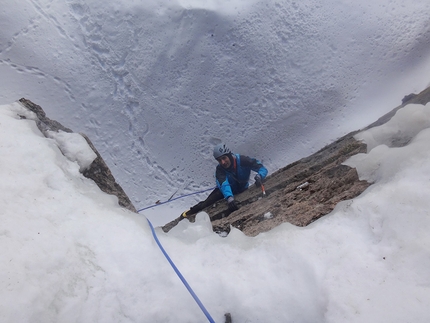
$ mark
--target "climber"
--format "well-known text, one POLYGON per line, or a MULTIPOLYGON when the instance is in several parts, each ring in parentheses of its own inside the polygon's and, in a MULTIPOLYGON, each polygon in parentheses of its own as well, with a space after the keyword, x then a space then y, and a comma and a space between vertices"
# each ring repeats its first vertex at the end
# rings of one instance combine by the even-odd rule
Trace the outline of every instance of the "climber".
POLYGON ((257 159, 246 156, 232 153, 228 147, 224 144, 219 144, 214 147, 213 154, 214 157, 218 162, 215 173, 217 187, 209 195, 206 200, 200 202, 181 214, 182 217, 186 217, 197 213, 207 207, 224 198, 228 204, 228 209, 232 212, 238 210, 239 206, 233 196, 244 191, 248 188, 251 171, 258 173, 254 176, 256 186, 262 186, 262 181, 266 178, 268 171, 257 159))

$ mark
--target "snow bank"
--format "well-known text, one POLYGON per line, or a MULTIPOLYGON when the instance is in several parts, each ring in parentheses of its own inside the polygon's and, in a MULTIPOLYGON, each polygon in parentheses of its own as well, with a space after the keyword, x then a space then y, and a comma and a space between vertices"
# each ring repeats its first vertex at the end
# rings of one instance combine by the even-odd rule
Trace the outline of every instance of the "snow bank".
POLYGON ((224 140, 237 152, 253 156, 263 161, 271 172, 312 153, 344 134, 364 127, 400 103, 404 95, 422 90, 427 84, 430 66, 428 13, 430 9, 429 0, 399 1, 386 0, 372 1, 247 1, 243 0, 225 1, 206 0, 140 1, 124 0, 109 2, 98 0, 49 1, 23 2, 18 8, 14 0, 2 0, 0 45, 0 74, 5 81, 0 83, 0 101, 8 103, 24 96, 41 105, 50 117, 75 130, 89 136, 116 178, 139 209, 169 197, 179 188, 178 194, 190 193, 213 186, 214 161, 211 155, 212 145, 224 140))
MULTIPOLYGON (((416 131, 425 120, 411 117, 415 110, 408 107, 398 113, 391 123, 372 131, 377 138, 377 133, 405 133, 407 137, 414 131, 418 132, 405 147, 377 146, 368 153, 352 157, 347 163, 356 166, 361 176, 374 180, 374 184, 356 199, 340 203, 333 212, 304 228, 298 228, 286 223, 269 232, 250 239, 234 227, 227 237, 223 238, 212 232, 207 214, 199 214, 193 225, 184 220, 167 234, 160 229, 155 229, 162 244, 216 322, 224 322, 224 313, 230 312, 235 322, 376 322, 429 322, 430 284, 430 238, 429 193, 430 171, 429 128, 416 131), (393 124, 399 124, 399 131, 392 131, 393 124), (401 121, 410 119, 406 128, 401 121)), ((101 192, 95 184, 81 175, 77 163, 63 156, 55 142, 42 136, 32 120, 19 118, 22 111, 16 104, 0 107, 0 190, 0 242, 3 247, 0 256, 0 311, 3 321, 24 322, 203 322, 204 316, 153 241, 144 216, 131 213, 119 207, 114 198, 101 192)), ((77 154, 81 149, 69 149, 77 154)))
POLYGON ((60 130, 59 132, 48 131, 48 136, 55 140, 59 148, 62 152, 69 160, 77 162, 80 168, 80 172, 83 173, 91 164, 97 157, 96 153, 92 149, 81 135, 76 133, 68 133, 60 130))

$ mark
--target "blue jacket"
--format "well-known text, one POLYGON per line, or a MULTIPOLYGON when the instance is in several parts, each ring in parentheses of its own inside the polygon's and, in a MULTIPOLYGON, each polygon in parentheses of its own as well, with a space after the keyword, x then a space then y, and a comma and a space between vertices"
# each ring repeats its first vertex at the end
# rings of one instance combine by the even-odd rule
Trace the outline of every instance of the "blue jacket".
POLYGON ((249 184, 248 182, 250 177, 251 170, 257 172, 263 180, 267 175, 268 171, 258 160, 242 155, 236 154, 232 154, 232 164, 229 169, 224 169, 221 165, 217 165, 215 174, 217 186, 223 194, 225 199, 236 194, 243 192, 248 188, 249 184))

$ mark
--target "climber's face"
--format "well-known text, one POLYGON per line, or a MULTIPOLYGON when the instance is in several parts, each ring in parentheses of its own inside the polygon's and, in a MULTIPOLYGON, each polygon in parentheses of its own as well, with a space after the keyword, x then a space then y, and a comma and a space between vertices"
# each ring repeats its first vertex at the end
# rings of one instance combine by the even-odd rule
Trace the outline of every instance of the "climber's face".
POLYGON ((227 156, 229 155, 224 155, 218 158, 217 159, 217 160, 222 167, 226 169, 227 169, 231 166, 231 162, 229 157, 227 156))

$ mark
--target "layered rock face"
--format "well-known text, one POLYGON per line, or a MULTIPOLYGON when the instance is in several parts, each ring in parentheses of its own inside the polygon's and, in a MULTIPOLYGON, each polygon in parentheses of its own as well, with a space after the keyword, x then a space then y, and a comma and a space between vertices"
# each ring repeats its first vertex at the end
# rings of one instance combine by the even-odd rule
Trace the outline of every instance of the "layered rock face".
MULTIPOLYGON (((220 201, 204 210, 210 217, 214 231, 224 235, 228 234, 231 226, 240 230, 249 236, 254 236, 262 232, 268 231, 282 223, 287 222, 299 226, 306 226, 321 217, 331 212, 339 202, 352 199, 361 194, 371 183, 359 180, 356 170, 342 163, 355 154, 367 152, 367 145, 353 138, 360 131, 354 131, 341 138, 312 155, 295 162, 269 175, 264 183, 266 194, 264 198, 260 188, 252 187, 234 198, 241 203, 240 209, 232 213, 228 210, 225 200, 220 201)), ((370 125, 366 129, 380 125, 389 121, 396 111, 408 104, 425 104, 430 101, 430 87, 418 94, 410 94, 404 97, 402 104, 370 125)), ((164 226, 163 230, 167 232, 175 226, 184 217, 179 217, 164 226)), ((195 222, 195 214, 186 218, 191 222, 195 222)), ((408 144, 398 142, 397 146, 408 144)))

